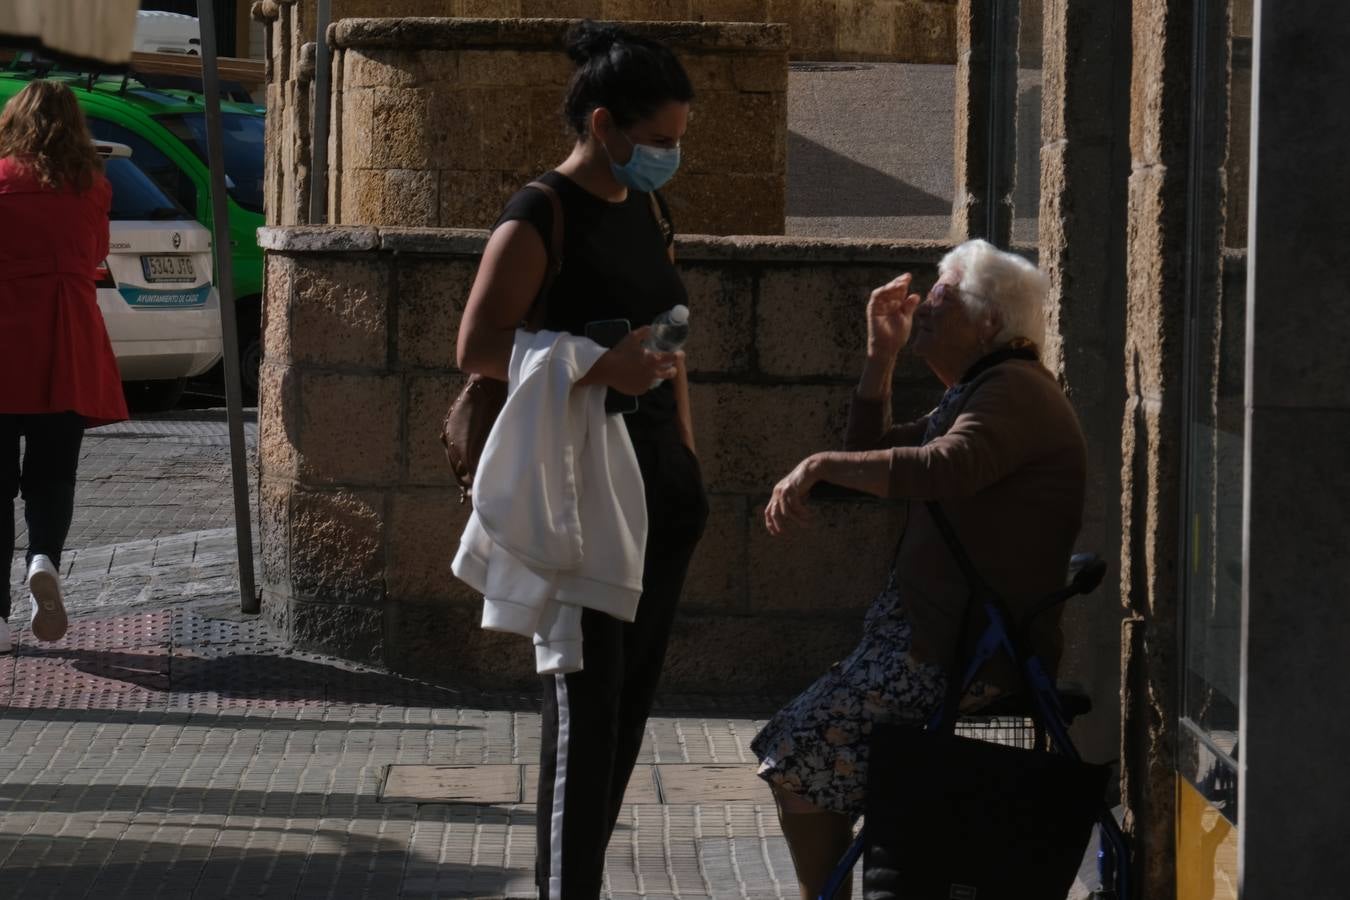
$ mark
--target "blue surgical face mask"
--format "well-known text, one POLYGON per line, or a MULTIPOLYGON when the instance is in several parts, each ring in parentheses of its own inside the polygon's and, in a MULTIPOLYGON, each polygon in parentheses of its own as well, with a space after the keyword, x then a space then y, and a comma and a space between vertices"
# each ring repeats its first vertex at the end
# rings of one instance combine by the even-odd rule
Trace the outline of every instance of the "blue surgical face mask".
POLYGON ((679 146, 664 148, 635 143, 624 134, 633 151, 629 161, 621 166, 611 161, 611 169, 617 181, 628 188, 646 192, 652 192, 664 186, 675 174, 680 164, 681 154, 679 146))

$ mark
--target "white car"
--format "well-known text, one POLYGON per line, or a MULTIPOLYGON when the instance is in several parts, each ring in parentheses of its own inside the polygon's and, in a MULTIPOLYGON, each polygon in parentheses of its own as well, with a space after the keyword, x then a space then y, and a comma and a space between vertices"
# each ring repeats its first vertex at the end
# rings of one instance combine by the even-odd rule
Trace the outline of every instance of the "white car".
POLYGON ((194 16, 170 12, 141 10, 137 14, 137 22, 133 43, 133 50, 143 52, 161 52, 200 55, 200 28, 198 19, 194 16))
POLYGON ((223 357, 218 293, 214 286, 211 235, 134 164, 128 146, 108 142, 96 142, 112 189, 109 254, 97 274, 97 298, 130 401, 143 408, 170 408, 180 398, 188 378, 203 374, 223 357))

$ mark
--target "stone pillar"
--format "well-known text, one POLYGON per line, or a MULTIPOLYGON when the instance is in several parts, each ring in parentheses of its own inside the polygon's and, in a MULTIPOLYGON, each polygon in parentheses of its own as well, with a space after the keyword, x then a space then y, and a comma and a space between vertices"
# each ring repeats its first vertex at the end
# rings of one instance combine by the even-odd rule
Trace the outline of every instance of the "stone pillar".
POLYGON ((1127 14, 1111 15, 1073 0, 1046 0, 1044 7, 1043 97, 1041 127, 1041 201, 1039 221, 1039 265, 1050 277, 1046 362, 1067 388, 1089 441, 1089 492, 1080 549, 1101 553, 1111 565, 1106 582, 1092 597, 1070 603, 1065 612, 1066 654, 1060 675, 1085 683, 1092 695, 1094 711, 1075 728, 1076 744, 1087 759, 1106 760, 1118 756, 1121 674, 1118 653, 1121 611, 1116 555, 1120 540, 1120 493, 1121 489, 1120 412, 1124 403, 1124 362, 1126 195, 1129 166, 1130 23, 1127 14))
POLYGON ((264 179, 266 221, 269 226, 308 223, 310 186, 313 59, 313 18, 306 5, 295 0, 260 0, 252 5, 252 15, 263 23, 266 37, 266 141, 264 179))
POLYGON ((1126 828, 1133 840, 1140 898, 1175 897, 1174 849, 1175 793, 1174 754, 1178 708, 1179 588, 1182 392, 1188 141, 1191 67, 1191 0, 1134 0, 1130 146, 1132 168, 1128 187, 1127 296, 1125 350, 1126 399, 1122 443, 1122 529, 1121 588, 1128 615, 1122 632, 1122 791, 1126 808, 1126 828))
POLYGON ((1239 862, 1244 900, 1343 894, 1350 872, 1340 827, 1350 780, 1342 761, 1350 741, 1350 724, 1338 708, 1350 631, 1345 595, 1350 576, 1346 540, 1350 530, 1350 471, 1345 464, 1350 437, 1350 313, 1344 300, 1350 272, 1344 245, 1350 222, 1350 173, 1343 162, 1350 131, 1344 99, 1350 87, 1350 20, 1339 0, 1311 0, 1293 5, 1257 2, 1251 182, 1253 186, 1248 304, 1246 580, 1243 601, 1244 662, 1239 753, 1239 862))
POLYGON ((954 162, 955 184, 950 238, 953 243, 980 236, 1003 248, 1010 246, 1016 154, 1017 52, 1017 0, 959 0, 956 13, 957 45, 954 162))
MULTIPOLYGON (((956 0, 332 0, 333 20, 361 17, 453 17, 507 19, 565 18, 616 21, 657 21, 784 23, 791 27, 793 59, 951 64, 955 57, 953 19, 956 0)), ((298 13, 312 23, 317 0, 281 0, 305 7, 298 13)))
MULTIPOLYGON (((335 50, 329 218, 335 223, 489 228, 512 192, 567 157, 577 138, 561 117, 562 100, 574 67, 561 50, 569 19, 406 19, 376 18, 338 20, 328 34, 335 50)), ((787 29, 780 24, 636 23, 632 29, 664 41, 676 51, 687 70, 697 95, 679 176, 664 192, 682 234, 782 234, 786 216, 787 76, 787 29)))

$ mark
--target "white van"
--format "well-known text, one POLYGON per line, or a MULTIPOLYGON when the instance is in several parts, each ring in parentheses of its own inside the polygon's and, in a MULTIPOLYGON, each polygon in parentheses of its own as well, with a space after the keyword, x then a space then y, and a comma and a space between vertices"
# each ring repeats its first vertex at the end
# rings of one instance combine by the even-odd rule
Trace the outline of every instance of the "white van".
POLYGON ((204 373, 223 357, 218 293, 213 285, 213 263, 210 232, 168 196, 134 164, 126 145, 99 141, 98 147, 113 194, 110 216, 110 252, 97 274, 97 297, 129 399, 140 408, 171 408, 182 395, 187 379, 204 373))
POLYGON ((137 12, 137 23, 132 50, 140 52, 158 52, 200 55, 200 31, 198 19, 193 16, 171 12, 142 10, 137 12))

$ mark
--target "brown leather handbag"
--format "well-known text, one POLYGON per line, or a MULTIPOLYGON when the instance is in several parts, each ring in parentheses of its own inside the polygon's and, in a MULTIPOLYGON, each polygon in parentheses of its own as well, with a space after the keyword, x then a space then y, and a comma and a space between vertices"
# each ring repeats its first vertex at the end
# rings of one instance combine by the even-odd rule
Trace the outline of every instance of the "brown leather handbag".
MULTIPOLYGON (((460 487, 460 503, 470 500, 474 476, 488 436, 506 400, 508 389, 507 382, 472 373, 461 391, 452 402, 442 422, 440 437, 455 478, 460 487)), ((547 270, 541 287, 531 306, 524 325, 535 326, 542 324, 546 295, 562 266, 564 226, 562 205, 556 191, 544 182, 534 181, 525 186, 540 191, 550 199, 553 209, 552 237, 547 270)))

